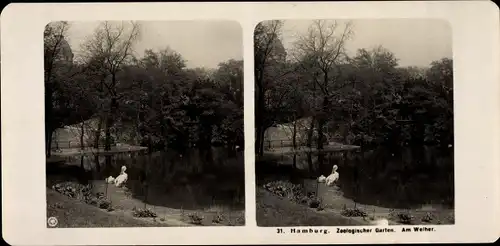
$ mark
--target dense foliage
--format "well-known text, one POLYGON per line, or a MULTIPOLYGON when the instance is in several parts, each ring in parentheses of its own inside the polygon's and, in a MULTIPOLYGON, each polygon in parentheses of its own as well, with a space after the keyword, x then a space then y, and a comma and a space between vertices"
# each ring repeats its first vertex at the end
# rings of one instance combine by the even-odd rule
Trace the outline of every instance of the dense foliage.
POLYGON ((351 25, 334 22, 318 21, 313 23, 307 33, 300 37, 293 48, 283 51, 280 38, 281 24, 274 21, 260 23, 255 33, 256 111, 256 153, 262 154, 263 131, 274 124, 293 122, 296 118, 311 117, 310 137, 312 142, 312 130, 317 128, 318 136, 315 140, 317 148, 322 148, 325 141, 336 141, 360 145, 364 147, 384 146, 391 147, 433 145, 446 147, 453 143, 453 80, 452 59, 446 58, 432 62, 428 68, 401 67, 395 54, 381 46, 370 49, 361 49, 353 56, 349 56, 343 47, 353 36, 351 25), (283 53, 285 57, 276 62, 276 53, 283 53))
POLYGON ((95 145, 104 143, 106 148, 116 141, 148 146, 153 149, 166 148, 181 148, 190 146, 205 147, 215 144, 226 145, 232 148, 236 145, 243 145, 243 60, 230 60, 220 63, 217 69, 209 70, 202 68, 187 68, 183 56, 168 47, 158 51, 147 49, 142 57, 138 57, 132 50, 133 45, 140 36, 140 26, 135 24, 103 22, 83 45, 79 59, 73 59, 72 51, 66 41, 66 32, 70 27, 68 23, 56 22, 46 26, 44 38, 45 44, 45 81, 47 154, 49 154, 52 133, 57 128, 91 119, 97 119, 98 124, 84 134, 95 135, 95 145))

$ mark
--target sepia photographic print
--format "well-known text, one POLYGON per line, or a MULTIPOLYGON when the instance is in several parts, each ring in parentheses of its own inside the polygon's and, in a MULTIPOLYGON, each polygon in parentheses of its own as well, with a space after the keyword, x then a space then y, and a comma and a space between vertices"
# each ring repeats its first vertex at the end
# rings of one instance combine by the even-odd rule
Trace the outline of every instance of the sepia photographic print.
POLYGON ((203 226, 244 226, 244 181, 243 82, 242 36, 240 24, 233 21, 110 21, 76 22, 59 21, 49 23, 44 30, 45 112, 47 206, 47 227, 88 227, 203 226))
POLYGON ((280 244, 470 243, 498 241, 500 205, 500 82, 500 22, 498 6, 486 1, 357 1, 345 2, 124 3, 48 4, 10 3, 0 13, 1 122, 2 236, 9 245, 177 245, 280 244))
POLYGON ((419 225, 454 224, 454 178, 453 69, 451 29, 446 21, 427 19, 367 19, 363 20, 273 20, 260 22, 254 30, 255 82, 256 181, 257 226, 269 226, 419 225))

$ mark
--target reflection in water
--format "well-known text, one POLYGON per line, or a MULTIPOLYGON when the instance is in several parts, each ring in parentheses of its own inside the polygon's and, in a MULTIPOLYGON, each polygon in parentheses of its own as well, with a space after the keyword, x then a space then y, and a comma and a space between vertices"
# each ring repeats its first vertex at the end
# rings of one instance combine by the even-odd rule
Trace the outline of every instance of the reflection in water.
POLYGON ((454 203, 453 154, 448 150, 440 150, 435 148, 424 147, 416 149, 404 148, 397 152, 382 148, 374 150, 362 151, 355 153, 335 153, 322 156, 307 153, 283 156, 275 162, 257 163, 256 167, 258 182, 267 182, 271 180, 286 178, 295 183, 300 183, 310 187, 320 175, 328 176, 332 171, 332 166, 337 164, 340 177, 337 183, 344 197, 351 199, 355 202, 370 205, 374 205, 391 208, 409 208, 418 207, 424 204, 439 204, 453 207, 454 203))
POLYGON ((205 208, 215 205, 220 205, 237 209, 244 209, 244 161, 243 152, 231 153, 222 148, 212 148, 212 150, 204 150, 192 149, 180 154, 174 151, 163 151, 150 154, 126 153, 104 156, 89 157, 84 156, 69 160, 67 165, 60 166, 52 165, 47 165, 47 181, 50 188, 55 182, 71 180, 76 180, 81 183, 87 183, 102 184, 107 177, 111 176, 116 177, 120 172, 121 166, 127 166, 128 179, 126 186, 131 193, 132 197, 140 200, 147 204, 172 208, 197 209, 205 208))

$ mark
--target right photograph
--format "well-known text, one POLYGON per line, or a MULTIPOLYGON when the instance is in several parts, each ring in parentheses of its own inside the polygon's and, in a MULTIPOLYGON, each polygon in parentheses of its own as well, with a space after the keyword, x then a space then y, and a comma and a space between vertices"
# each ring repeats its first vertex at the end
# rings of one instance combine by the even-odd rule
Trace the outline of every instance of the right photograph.
POLYGON ((333 20, 271 20, 260 22, 254 29, 256 202, 257 226, 298 226, 421 225, 454 224, 454 136, 452 30, 446 21, 435 19, 383 19, 333 20))

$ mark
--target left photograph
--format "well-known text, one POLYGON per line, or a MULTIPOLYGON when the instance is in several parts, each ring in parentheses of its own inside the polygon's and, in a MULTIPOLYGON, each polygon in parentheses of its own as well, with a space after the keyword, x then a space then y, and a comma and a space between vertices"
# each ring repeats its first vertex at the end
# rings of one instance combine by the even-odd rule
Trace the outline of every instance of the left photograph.
POLYGON ((245 205, 243 89, 243 54, 242 29, 237 21, 190 21, 60 21, 47 24, 44 31, 44 59, 47 228, 199 226, 243 226, 245 222, 245 205))

